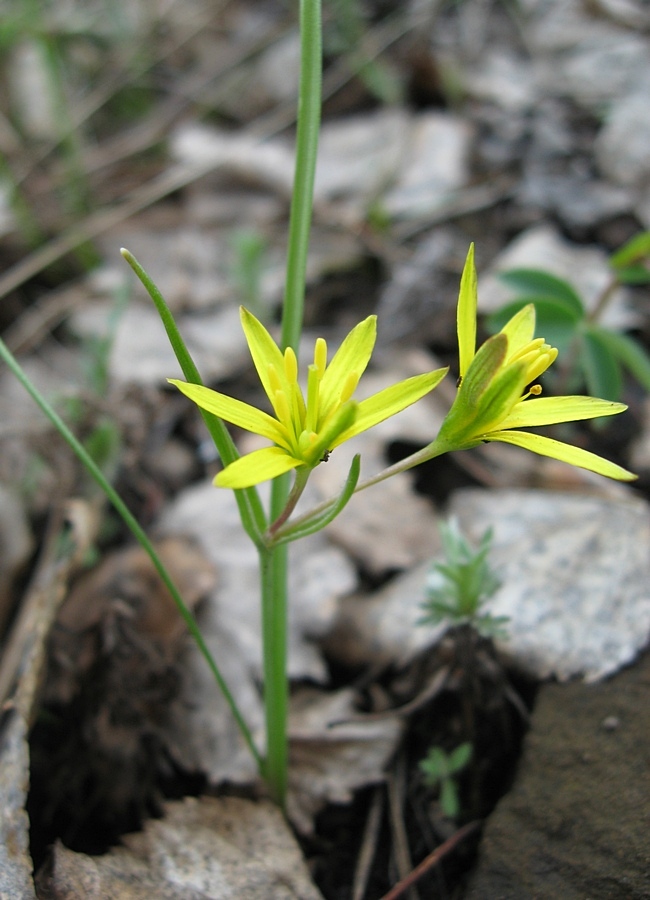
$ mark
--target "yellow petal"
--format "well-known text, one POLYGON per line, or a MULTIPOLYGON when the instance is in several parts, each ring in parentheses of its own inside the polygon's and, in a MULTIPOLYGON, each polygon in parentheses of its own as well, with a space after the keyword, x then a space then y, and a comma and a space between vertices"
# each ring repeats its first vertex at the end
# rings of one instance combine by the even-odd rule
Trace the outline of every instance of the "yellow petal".
POLYGON ((352 437, 365 431, 411 405, 435 388, 448 372, 448 367, 411 377, 387 388, 359 403, 357 417, 353 425, 339 436, 335 442, 335 447, 352 437))
POLYGON ((477 276, 474 259, 474 244, 472 243, 469 248, 461 279, 457 309, 457 328, 459 348, 459 370, 461 377, 464 377, 475 354, 476 340, 477 294, 477 276))
POLYGON ((548 438, 526 432, 514 431, 502 431, 489 435, 485 435, 485 440, 492 441, 499 441, 518 446, 544 456, 550 457, 594 472, 617 480, 626 481, 635 480, 638 476, 615 464, 591 452, 548 438))
POLYGON ((303 461, 296 459, 278 447, 270 447, 251 452, 232 463, 219 473, 213 481, 216 486, 234 489, 246 488, 277 477, 297 467, 304 465, 303 461))
POLYGON ((525 306, 514 315, 503 328, 500 333, 505 334, 508 339, 508 354, 507 359, 509 360, 523 348, 533 340, 535 328, 535 306, 531 303, 525 306))
POLYGON ((578 396, 564 396, 560 397, 546 397, 522 401, 515 406, 512 411, 503 421, 501 427, 505 429, 540 426, 572 421, 589 419, 618 414, 626 410, 626 405, 590 397, 578 396))
POLYGON ((269 378, 269 364, 272 364, 286 394, 290 395, 289 386, 285 370, 285 359, 279 348, 267 330, 255 316, 242 306, 240 312, 242 326, 256 370, 266 393, 272 404, 274 396, 274 387, 269 378))
POLYGON ((348 374, 353 370, 357 372, 360 377, 366 369, 376 341, 377 325, 377 317, 373 315, 368 317, 352 329, 346 337, 332 359, 331 363, 327 366, 320 387, 320 417, 321 421, 331 413, 333 408, 339 401, 340 395, 345 386, 348 374))
POLYGON ((289 446, 286 431, 275 419, 266 413, 248 404, 203 386, 188 383, 174 379, 167 380, 174 385, 186 396, 194 402, 201 408, 233 424, 246 430, 263 436, 283 446, 289 446))

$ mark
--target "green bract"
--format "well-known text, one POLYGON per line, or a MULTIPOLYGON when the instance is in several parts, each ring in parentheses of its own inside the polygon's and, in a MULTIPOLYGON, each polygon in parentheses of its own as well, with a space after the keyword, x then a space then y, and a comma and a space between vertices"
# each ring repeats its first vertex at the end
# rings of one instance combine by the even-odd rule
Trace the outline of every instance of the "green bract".
POLYGON ((205 387, 172 379, 168 379, 200 407, 235 425, 269 439, 275 446, 254 451, 228 465, 214 480, 218 486, 236 489, 249 487, 299 467, 313 468, 342 443, 406 408, 437 386, 447 372, 444 368, 406 379, 360 402, 351 399, 359 380, 367 366, 376 340, 376 316, 370 316, 352 329, 328 365, 326 341, 321 338, 316 339, 313 363, 308 367, 306 399, 298 380, 298 364, 294 350, 288 347, 283 354, 265 327, 247 309, 241 308, 242 325, 255 367, 275 415, 205 387))
POLYGON ((457 315, 460 377, 456 399, 444 422, 435 444, 444 450, 467 449, 485 441, 499 441, 511 444, 620 480, 633 480, 636 476, 621 467, 585 450, 545 437, 516 429, 602 417, 621 413, 627 408, 624 404, 583 396, 570 396, 539 398, 543 388, 535 382, 555 360, 558 352, 541 338, 535 338, 535 306, 529 304, 520 309, 497 334, 490 338, 476 351, 477 282, 472 245, 467 257, 461 282, 457 315))

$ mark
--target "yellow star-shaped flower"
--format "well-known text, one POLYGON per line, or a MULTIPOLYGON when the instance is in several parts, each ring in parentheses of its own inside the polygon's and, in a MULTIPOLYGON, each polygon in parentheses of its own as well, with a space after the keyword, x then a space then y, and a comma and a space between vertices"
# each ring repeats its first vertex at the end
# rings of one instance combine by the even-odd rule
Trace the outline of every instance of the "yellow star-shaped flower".
POLYGON ((435 388, 447 372, 446 368, 411 377, 357 403, 352 397, 360 378, 367 366, 376 340, 376 316, 370 316, 360 323, 348 334, 328 365, 326 341, 320 337, 315 341, 314 362, 308 368, 306 398, 298 381, 298 365, 295 352, 289 347, 282 353, 268 331, 249 311, 241 308, 241 321, 254 364, 273 411, 272 415, 248 404, 205 387, 172 379, 168 380, 200 407, 235 425, 269 439, 274 446, 254 451, 233 462, 215 477, 215 485, 236 489, 250 487, 299 467, 314 468, 342 443, 401 411, 435 388))
POLYGON ((434 443, 440 452, 477 446, 481 442, 498 441, 511 444, 620 480, 633 480, 636 476, 619 466, 585 450, 545 437, 517 429, 615 415, 628 408, 623 404, 584 396, 539 397, 543 389, 535 382, 555 360, 558 351, 540 338, 534 338, 535 309, 533 304, 527 305, 514 315, 499 333, 491 337, 476 351, 477 282, 472 244, 468 254, 461 281, 457 313, 460 374, 456 399, 434 443))

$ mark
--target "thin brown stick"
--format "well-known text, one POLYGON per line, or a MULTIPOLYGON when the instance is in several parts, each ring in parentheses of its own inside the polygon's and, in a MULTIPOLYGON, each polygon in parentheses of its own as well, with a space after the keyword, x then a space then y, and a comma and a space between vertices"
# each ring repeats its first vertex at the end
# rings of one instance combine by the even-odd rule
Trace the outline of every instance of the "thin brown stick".
MULTIPOLYGON (((412 862, 404 818, 405 774, 405 763, 403 754, 400 754, 396 760, 393 772, 389 774, 387 781, 389 806, 389 815, 393 840, 392 848, 396 867, 401 880, 408 878, 409 871, 412 867, 412 862)), ((410 894, 411 900, 418 900, 417 891, 413 888, 410 894)))
POLYGON ((375 790, 366 821, 362 842, 355 869, 352 891, 352 900, 362 900, 365 895, 369 876, 373 859, 376 853, 378 837, 381 824, 383 809, 384 788, 381 784, 375 790))
POLYGON ((463 840, 482 824, 478 821, 472 821, 461 828, 433 851, 404 878, 391 888, 380 900, 397 900, 424 875, 463 840))

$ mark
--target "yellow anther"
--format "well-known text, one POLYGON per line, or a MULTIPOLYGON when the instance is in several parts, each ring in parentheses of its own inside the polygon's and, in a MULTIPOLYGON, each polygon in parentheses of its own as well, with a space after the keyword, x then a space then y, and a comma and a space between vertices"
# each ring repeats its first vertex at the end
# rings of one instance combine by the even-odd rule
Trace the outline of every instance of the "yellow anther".
POLYGON ((530 387, 529 392, 530 395, 538 396, 542 394, 542 386, 539 384, 535 384, 530 387))
POLYGON ((305 417, 305 426, 309 431, 317 429, 319 425, 320 403, 320 398, 319 394, 320 388, 320 378, 316 364, 311 364, 308 369, 307 396, 307 401, 305 417))
POLYGON ((546 371, 555 359, 557 355, 557 349, 548 347, 550 348, 542 352, 538 353, 537 358, 528 364, 526 375, 529 382, 536 380, 542 373, 546 371))
POLYGON ((537 338, 522 347, 507 360, 508 364, 524 360, 527 361, 530 355, 540 350, 545 344, 544 338, 537 338))
POLYGON ((360 374, 354 370, 349 372, 346 378, 340 395, 339 402, 344 403, 349 399, 350 399, 356 388, 359 381, 360 374))
POLYGON ((277 390, 274 394, 275 402, 275 408, 276 414, 281 423, 285 425, 290 432, 294 432, 294 427, 291 415, 290 406, 285 391, 281 390, 277 390))
POLYGON ((288 383, 292 384, 297 381, 298 369, 298 364, 295 352, 291 347, 286 347, 284 354, 284 363, 285 373, 288 383))
POLYGON ((320 379, 324 375, 327 363, 327 346, 326 341, 322 338, 318 338, 315 343, 314 354, 314 363, 320 379))

